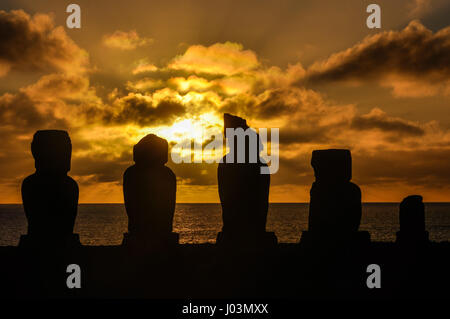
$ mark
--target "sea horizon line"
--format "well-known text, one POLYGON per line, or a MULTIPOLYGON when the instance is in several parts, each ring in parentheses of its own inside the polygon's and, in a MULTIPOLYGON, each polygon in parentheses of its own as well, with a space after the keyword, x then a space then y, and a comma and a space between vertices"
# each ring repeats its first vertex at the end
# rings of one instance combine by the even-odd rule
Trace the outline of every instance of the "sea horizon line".
MULTIPOLYGON (((122 202, 86 202, 82 203, 78 203, 78 205, 124 205, 124 203, 122 202)), ((377 202, 373 201, 369 201, 365 202, 362 202, 362 204, 398 204, 402 201, 381 201, 377 202)), ((211 204, 216 204, 220 205, 222 203, 218 202, 178 202, 175 204, 194 204, 199 205, 206 204, 204 205, 211 204)), ((271 202, 268 204, 309 204, 309 202, 271 202)), ((424 201, 425 204, 450 204, 450 201, 424 201)), ((22 205, 22 203, 20 202, 15 202, 11 203, 0 203, 0 205, 22 205)))

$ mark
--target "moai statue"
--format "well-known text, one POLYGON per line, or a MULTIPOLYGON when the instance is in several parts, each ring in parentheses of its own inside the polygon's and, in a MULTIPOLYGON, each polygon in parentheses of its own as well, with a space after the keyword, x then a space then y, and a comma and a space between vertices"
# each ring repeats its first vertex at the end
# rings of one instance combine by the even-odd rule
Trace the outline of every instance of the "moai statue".
POLYGON ((400 230, 397 234, 397 243, 406 244, 425 243, 429 241, 428 237, 428 233, 425 229, 425 208, 422 196, 418 195, 412 195, 403 199, 400 205, 399 217, 400 225, 400 230))
POLYGON ((79 191, 77 183, 67 175, 71 167, 71 154, 72 148, 71 141, 67 132, 58 130, 43 130, 35 132, 31 146, 32 154, 35 160, 35 173, 25 178, 22 184, 22 195, 23 205, 28 223, 28 235, 22 237, 19 245, 62 246, 66 247, 80 244, 78 234, 73 234, 74 225, 77 213, 79 191))
POLYGON ((266 232, 266 225, 269 202, 270 175, 261 173, 261 167, 267 167, 267 164, 259 157, 262 146, 257 133, 248 127, 245 119, 225 113, 224 118, 224 131, 231 152, 224 156, 218 167, 218 186, 222 209, 223 227, 217 238, 217 243, 236 246, 241 245, 249 245, 254 246, 277 243, 274 233, 266 232))
MULTIPOLYGON (((352 165, 351 154, 349 150, 337 149, 330 149, 326 150, 315 150, 312 154, 311 164, 314 169, 315 177, 310 193, 309 221, 308 226, 308 236, 314 238, 324 241, 330 241, 349 240, 357 235, 360 224, 362 212, 361 197, 361 192, 359 187, 350 181, 352 177, 352 165)), ((363 236, 369 236, 365 232, 363 236)))
POLYGON ((168 145, 167 141, 153 134, 149 134, 140 140, 133 148, 133 157, 135 164, 127 168, 123 176, 123 189, 125 206, 128 217, 128 232, 124 238, 124 245, 132 244, 136 247, 156 248, 178 243, 178 234, 172 232, 172 227, 176 201, 176 177, 172 170, 165 165, 168 160, 168 145))

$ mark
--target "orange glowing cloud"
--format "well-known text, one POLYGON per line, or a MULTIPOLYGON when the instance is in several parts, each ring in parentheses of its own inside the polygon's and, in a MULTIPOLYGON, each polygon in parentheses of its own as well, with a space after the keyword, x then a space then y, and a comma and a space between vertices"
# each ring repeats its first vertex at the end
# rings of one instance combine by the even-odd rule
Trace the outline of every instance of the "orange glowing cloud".
POLYGON ((158 70, 158 67, 151 63, 147 62, 147 60, 145 59, 139 60, 136 66, 132 71, 132 74, 135 75, 142 73, 150 72, 154 72, 158 70))
POLYGON ((153 43, 153 39, 149 38, 140 37, 138 33, 135 30, 127 32, 118 30, 113 33, 103 37, 103 44, 108 47, 117 49, 126 50, 133 50, 140 47, 153 43))
POLYGON ((244 50, 241 44, 230 42, 223 43, 217 43, 208 47, 200 45, 194 45, 189 47, 184 54, 176 57, 172 61, 168 66, 170 69, 191 71, 197 73, 205 73, 231 75, 257 68, 260 64, 255 53, 250 50, 244 50))

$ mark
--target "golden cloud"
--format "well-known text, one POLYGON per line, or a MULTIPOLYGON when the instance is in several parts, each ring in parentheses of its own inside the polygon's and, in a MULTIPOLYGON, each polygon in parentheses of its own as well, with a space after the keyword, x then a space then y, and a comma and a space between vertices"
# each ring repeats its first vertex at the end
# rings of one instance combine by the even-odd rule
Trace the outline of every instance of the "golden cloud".
POLYGON ((170 78, 168 81, 169 84, 171 84, 176 87, 179 91, 183 92, 192 91, 204 91, 210 89, 214 84, 206 79, 193 75, 192 75, 187 78, 182 77, 178 77, 170 78))
POLYGON ((108 47, 117 49, 126 50, 133 50, 140 47, 147 45, 152 44, 154 40, 150 38, 140 37, 138 33, 134 30, 127 32, 118 30, 113 33, 103 36, 103 44, 108 47))
POLYGON ((162 88, 165 86, 165 82, 163 80, 150 78, 146 78, 135 81, 128 81, 126 85, 127 89, 128 89, 135 92, 147 92, 152 91, 156 89, 162 88))
POLYGON ((226 42, 224 43, 217 43, 207 47, 200 45, 194 45, 189 47, 184 54, 176 57, 172 61, 168 66, 171 69, 180 70, 184 70, 196 73, 205 73, 216 74, 231 75, 251 70, 257 68, 260 64, 255 53, 250 50, 244 50, 241 44, 230 42, 226 42))
POLYGON ((140 73, 153 72, 157 71, 158 69, 154 64, 143 62, 145 63, 140 63, 132 70, 133 75, 140 74, 140 73))

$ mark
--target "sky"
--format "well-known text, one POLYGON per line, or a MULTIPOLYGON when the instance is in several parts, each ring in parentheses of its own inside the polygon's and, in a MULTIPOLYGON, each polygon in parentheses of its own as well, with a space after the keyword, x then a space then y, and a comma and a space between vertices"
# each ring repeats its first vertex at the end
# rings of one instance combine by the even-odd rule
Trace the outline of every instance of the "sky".
MULTIPOLYGON (((42 129, 63 129, 69 132, 73 145, 72 168, 69 174, 79 183, 81 203, 122 203, 122 173, 132 163, 132 148, 145 134, 153 133, 167 139, 171 147, 187 139, 203 145, 215 134, 221 134, 224 111, 243 117, 252 128, 279 128, 279 171, 271 176, 270 202, 307 202, 314 175, 310 165, 311 153, 314 149, 345 148, 352 150, 353 182, 361 186, 363 202, 398 202, 407 195, 422 194, 425 201, 450 201, 450 2, 443 0, 351 1, 247 0, 130 1, 74 0, 81 8, 81 29, 69 29, 66 25, 68 3, 56 0, 2 0, 0 8, 0 203, 20 203, 20 182, 35 170, 30 145, 34 131, 42 129), (368 29, 366 7, 374 2, 381 6, 381 29, 368 29)), ((177 174, 177 202, 218 202, 217 179, 217 163, 176 164, 169 160, 168 166, 177 174)))

